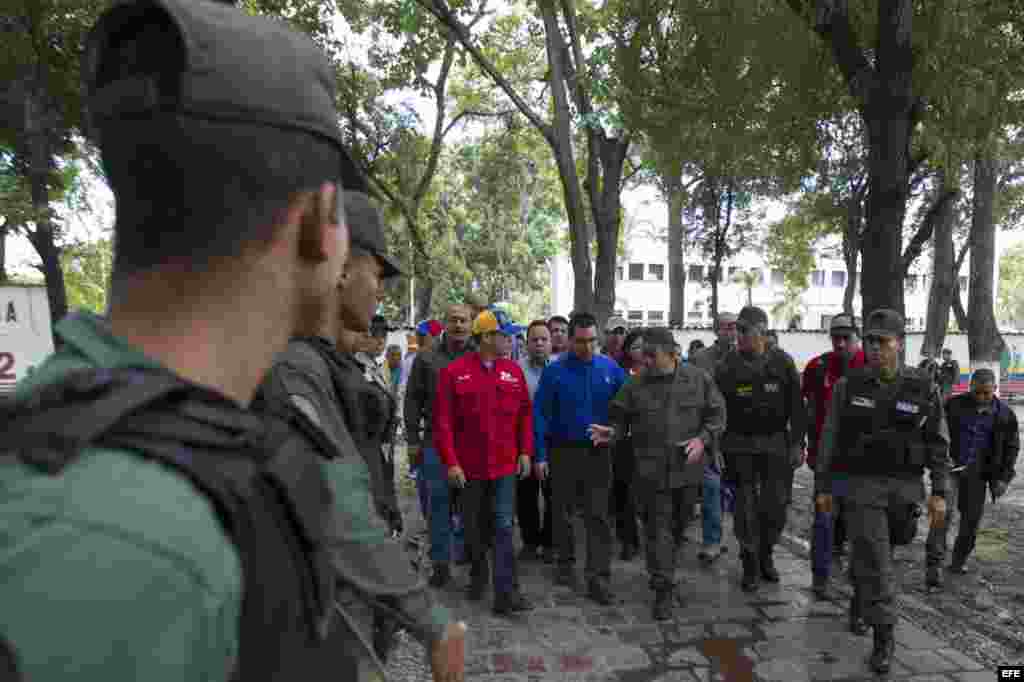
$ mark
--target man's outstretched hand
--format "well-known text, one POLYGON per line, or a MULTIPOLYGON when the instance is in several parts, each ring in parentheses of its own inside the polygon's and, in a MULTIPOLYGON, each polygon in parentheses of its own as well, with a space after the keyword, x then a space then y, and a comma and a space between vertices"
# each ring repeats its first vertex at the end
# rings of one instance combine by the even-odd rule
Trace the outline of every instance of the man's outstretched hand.
POLYGON ((434 682, 463 682, 465 678, 465 635, 468 627, 462 622, 456 622, 448 625, 444 639, 437 641, 432 647, 430 653, 430 660, 434 682))

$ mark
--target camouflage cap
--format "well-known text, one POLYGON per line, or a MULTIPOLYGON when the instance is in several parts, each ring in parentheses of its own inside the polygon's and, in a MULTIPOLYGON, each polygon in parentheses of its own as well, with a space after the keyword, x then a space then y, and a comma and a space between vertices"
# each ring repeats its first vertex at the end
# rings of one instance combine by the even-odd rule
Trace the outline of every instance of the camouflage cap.
POLYGON ((853 317, 844 313, 834 315, 830 323, 830 333, 843 332, 856 332, 857 328, 855 323, 853 317))
POLYGON ((671 347, 677 345, 674 336, 669 329, 662 327, 653 327, 645 330, 642 336, 645 346, 671 347))
POLYGON ((893 309, 875 309, 868 315, 864 326, 865 330, 864 334, 865 338, 870 336, 893 337, 903 337, 905 333, 905 322, 903 316, 893 309))
POLYGON ((760 325, 766 328, 768 325, 768 317, 765 311, 759 307, 747 305, 741 310, 737 318, 737 323, 745 323, 749 325, 760 325))
MULTIPOLYGON (((93 134, 99 134, 96 125, 167 112, 183 116, 296 130, 319 136, 333 144, 343 157, 339 177, 346 189, 364 190, 367 182, 343 146, 335 106, 335 76, 326 55, 306 36, 288 27, 283 21, 251 15, 227 3, 204 0, 117 0, 101 15, 87 39, 81 68, 87 105, 87 124, 93 134), (181 45, 183 60, 172 82, 147 73, 99 83, 105 61, 122 59, 117 47, 125 31, 152 26, 152 12, 165 14, 181 45)), ((146 59, 156 64, 164 55, 154 55, 146 59)))

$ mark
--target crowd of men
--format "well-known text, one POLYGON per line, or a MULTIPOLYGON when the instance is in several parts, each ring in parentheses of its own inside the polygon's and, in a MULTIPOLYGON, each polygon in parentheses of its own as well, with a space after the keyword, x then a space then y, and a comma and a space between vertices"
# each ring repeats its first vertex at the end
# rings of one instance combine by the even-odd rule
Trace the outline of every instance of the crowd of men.
POLYGON ((480 601, 492 586, 494 614, 511 617, 532 608, 519 586, 519 560, 547 560, 557 584, 577 584, 575 515, 583 515, 586 595, 602 605, 613 604, 613 537, 627 562, 643 548, 657 620, 671 617, 688 522, 701 499, 703 562, 722 557, 722 509, 732 510, 744 591, 781 580, 773 560, 806 444, 814 459, 816 522, 813 588, 823 594, 843 539, 850 545, 851 630, 874 632, 873 669, 887 671, 894 648, 889 548, 911 536, 929 471, 928 583, 938 587, 947 544, 946 500, 961 516, 949 569, 965 572, 988 492, 994 501, 1007 492, 1019 447, 1016 418, 995 395, 992 373, 975 371, 970 394, 944 402, 930 372, 902 367, 904 320, 892 310, 873 311, 860 330, 847 315, 832 321, 832 349, 798 375, 792 359, 772 341, 765 311, 752 306, 718 319, 716 343, 685 360, 671 331, 659 327, 632 332, 620 317, 601 325, 590 312, 530 323, 518 362, 515 339, 524 331, 499 309, 480 303, 450 307, 443 322, 417 326, 418 348, 411 360, 386 344, 387 322, 375 315, 383 282, 401 273, 385 246, 383 222, 337 129, 333 71, 314 43, 283 25, 224 4, 186 0, 124 1, 106 10, 88 36, 83 71, 89 126, 117 201, 109 314, 74 313, 56 325, 57 350, 2 406, 4 454, 0 479, 0 678, 23 680, 381 680, 395 630, 403 627, 426 645, 435 681, 464 680, 464 624, 456 622, 434 593, 452 584, 452 563, 469 563, 469 598, 480 601), (432 575, 423 581, 396 538, 405 531, 395 492, 395 448, 401 395, 404 435, 429 529, 432 575), (514 550, 517 519, 524 547, 514 550))
MULTIPOLYGON (((815 516, 811 558, 814 594, 827 599, 834 563, 850 552, 849 577, 855 589, 849 608, 849 628, 858 635, 873 629, 872 669, 883 673, 890 665, 894 641, 890 561, 892 548, 912 541, 925 494, 922 472, 930 472, 926 583, 931 588, 941 587, 948 532, 958 509, 961 522, 948 571, 963 573, 974 544, 987 493, 998 500, 1013 477, 1019 442, 1014 412, 994 395, 995 376, 983 369, 973 375, 970 392, 953 399, 934 371, 903 366, 904 321, 897 312, 882 309, 868 315, 862 333, 852 315, 836 315, 830 324, 831 350, 812 359, 799 376, 791 357, 770 340, 766 313, 750 305, 737 314, 719 314, 714 345, 691 344, 686 358, 668 328, 630 329, 624 319, 611 316, 601 331, 590 313, 533 321, 526 330, 525 357, 512 364, 512 338, 523 331, 499 311, 485 310, 472 322, 470 340, 444 359, 418 353, 409 376, 421 376, 406 396, 406 431, 418 443, 431 430, 444 467, 427 475, 430 489, 445 497, 428 502, 434 588, 452 583, 450 487, 475 491, 460 508, 466 521, 471 600, 482 600, 488 580, 487 551, 494 549, 494 612, 502 615, 529 610, 529 601, 517 591, 517 560, 553 563, 555 584, 574 586, 577 580, 574 514, 583 515, 586 595, 601 605, 616 603, 611 587, 613 538, 618 539, 620 560, 631 561, 643 544, 656 620, 671 618, 687 525, 698 503, 703 526, 698 559, 709 564, 722 556, 722 510, 733 510, 743 591, 781 580, 772 555, 786 524, 795 470, 805 463, 815 472, 815 516), (517 558, 511 549, 513 516, 518 518, 522 547, 517 558), (432 391, 434 408, 423 416, 432 391)), ((463 336, 470 308, 455 305, 447 315, 453 338, 463 336)))

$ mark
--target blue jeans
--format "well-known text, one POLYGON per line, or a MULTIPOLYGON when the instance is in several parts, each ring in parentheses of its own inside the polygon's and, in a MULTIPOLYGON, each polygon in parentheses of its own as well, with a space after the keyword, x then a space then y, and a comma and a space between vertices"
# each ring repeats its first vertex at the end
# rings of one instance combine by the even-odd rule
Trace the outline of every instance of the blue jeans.
POLYGON ((703 484, 702 516, 703 534, 703 545, 708 546, 720 544, 722 535, 721 475, 710 468, 706 467, 704 471, 703 484))
POLYGON ((430 558, 433 563, 446 562, 461 558, 463 551, 463 535, 460 523, 452 524, 450 503, 451 499, 447 473, 447 469, 442 462, 436 449, 432 447, 425 447, 420 474, 425 478, 429 499, 430 558))
POLYGON ((833 547, 837 540, 835 530, 837 518, 848 494, 849 482, 847 477, 838 475, 833 477, 832 484, 833 513, 818 512, 815 508, 815 517, 811 540, 812 574, 820 580, 826 580, 830 577, 833 554, 833 547))
POLYGON ((507 594, 513 590, 515 574, 513 538, 516 492, 516 475, 510 475, 492 480, 469 480, 462 492, 462 501, 464 512, 466 543, 474 573, 484 569, 488 550, 493 540, 494 552, 493 581, 495 594, 507 594))

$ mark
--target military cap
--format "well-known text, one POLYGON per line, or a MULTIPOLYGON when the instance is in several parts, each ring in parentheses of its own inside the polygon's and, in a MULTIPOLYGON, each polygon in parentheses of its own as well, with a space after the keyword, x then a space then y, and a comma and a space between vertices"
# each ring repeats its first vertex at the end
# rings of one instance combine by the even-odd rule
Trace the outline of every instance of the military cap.
POLYGON ((670 347, 675 346, 676 342, 672 333, 669 329, 662 327, 654 327, 646 329, 643 333, 643 339, 645 346, 670 347))
POLYGON ((351 244, 364 250, 375 256, 382 266, 382 278, 388 278, 402 274, 399 264, 387 252, 383 223, 380 212, 367 195, 360 192, 345 192, 345 209, 351 244))
POLYGON ((845 332, 856 332, 857 330, 853 317, 845 313, 841 313, 833 317, 830 323, 830 333, 845 332))
POLYGON ((872 311, 868 316, 865 322, 865 337, 875 336, 890 337, 903 337, 905 333, 905 324, 903 316, 894 310, 882 308, 872 311))
MULTIPOLYGON (((82 67, 87 106, 87 124, 93 134, 99 133, 97 125, 166 112, 189 117, 302 131, 324 139, 335 146, 343 159, 339 175, 345 189, 365 189, 367 183, 343 145, 335 105, 335 77, 325 54, 306 36, 288 27, 283 21, 251 15, 227 3, 199 0, 117 0, 102 14, 87 38, 82 67), (153 73, 126 77, 107 83, 98 82, 105 60, 119 60, 117 40, 126 27, 141 23, 144 13, 154 9, 166 13, 182 47, 184 60, 171 88, 153 73)), ((164 56, 153 55, 153 64, 164 56)))
POLYGON ((620 316, 612 316, 607 319, 605 326, 605 330, 606 332, 621 328, 628 330, 629 326, 626 320, 620 316))
POLYGON ((764 310, 759 307, 749 305, 740 310, 737 320, 738 323, 744 323, 750 325, 760 325, 764 327, 768 327, 768 317, 764 310))

